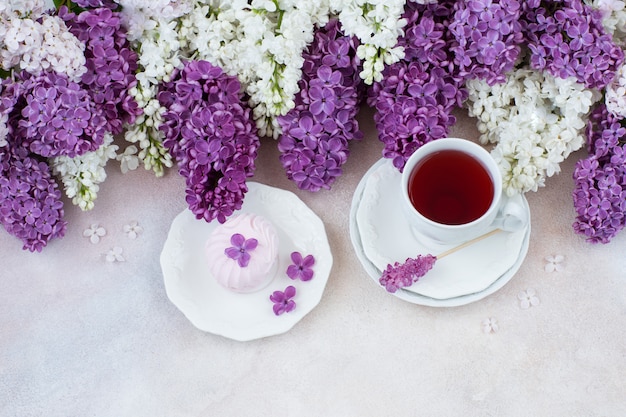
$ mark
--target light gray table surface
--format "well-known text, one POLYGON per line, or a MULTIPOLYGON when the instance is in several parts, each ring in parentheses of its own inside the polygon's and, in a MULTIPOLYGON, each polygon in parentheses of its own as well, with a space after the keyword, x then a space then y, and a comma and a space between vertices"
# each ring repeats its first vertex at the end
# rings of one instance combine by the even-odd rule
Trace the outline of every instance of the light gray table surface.
MULTIPOLYGON (((320 303, 287 333, 242 343, 196 329, 167 297, 159 259, 172 219, 185 208, 183 181, 173 169, 161 179, 142 169, 125 174, 112 162, 93 211, 85 212, 66 204, 67 234, 38 253, 23 252, 20 242, 0 229, 0 416, 11 416, 151 416, 178 417, 189 416, 340 416, 624 416, 626 407, 626 231, 606 245, 591 245, 573 231, 572 174, 575 161, 586 155, 583 149, 564 162, 561 174, 548 180, 545 188, 526 194, 531 209, 532 229, 528 254, 517 274, 501 290, 479 301, 458 307, 441 308, 416 305, 389 295, 369 277, 357 257, 350 239, 349 212, 355 188, 368 168, 381 157, 382 144, 378 141, 370 109, 358 115, 366 139, 352 145, 345 171, 330 191, 312 193, 298 190, 286 177, 279 163, 275 140, 263 138, 254 181, 293 191, 324 221, 334 263, 320 303), (95 222, 107 231, 98 244, 91 244, 82 232, 95 222), (561 272, 545 272, 546 256, 564 255, 561 272), (103 254, 116 245, 122 248, 125 262, 107 263, 103 254), (143 230, 133 241, 124 234, 123 226, 136 220, 143 230), (535 296, 532 307, 523 309, 518 294, 525 292, 535 296), (483 322, 492 317, 498 330, 484 333, 483 322)), ((459 120, 449 135, 477 140, 478 134, 473 121, 458 111, 459 120)))

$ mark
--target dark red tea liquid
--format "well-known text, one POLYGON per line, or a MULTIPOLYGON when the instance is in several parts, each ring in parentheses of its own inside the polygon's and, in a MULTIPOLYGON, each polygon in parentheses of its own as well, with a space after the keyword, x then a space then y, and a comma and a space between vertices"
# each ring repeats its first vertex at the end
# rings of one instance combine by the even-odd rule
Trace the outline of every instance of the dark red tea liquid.
POLYGON ((457 150, 445 150, 431 153, 415 166, 409 179, 408 190, 410 200, 414 207, 425 217, 441 224, 456 225, 468 223, 479 218, 490 208, 494 195, 494 186, 490 175, 482 163, 470 155, 457 150))

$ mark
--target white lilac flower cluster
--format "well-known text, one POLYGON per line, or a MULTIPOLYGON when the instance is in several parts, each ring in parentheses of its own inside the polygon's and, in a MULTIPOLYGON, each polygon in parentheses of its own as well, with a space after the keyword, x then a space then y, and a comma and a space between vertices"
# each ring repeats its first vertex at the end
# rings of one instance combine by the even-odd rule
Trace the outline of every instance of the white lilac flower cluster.
POLYGON ((191 10, 192 0, 180 0, 176 1, 166 0, 115 0, 122 8, 122 14, 123 24, 127 29, 127 38, 132 41, 138 41, 144 34, 156 29, 159 23, 163 24, 173 21, 191 10))
POLYGON ((163 175, 165 169, 174 166, 171 157, 162 144, 163 136, 159 130, 163 109, 156 98, 159 82, 168 81, 173 70, 182 64, 181 40, 179 32, 180 24, 179 19, 191 11, 192 1, 148 0, 116 0, 122 7, 121 15, 123 23, 127 30, 127 38, 134 46, 138 54, 139 71, 136 75, 138 85, 130 91, 143 112, 125 132, 125 140, 131 143, 117 159, 122 162, 122 171, 126 172, 139 166, 140 160, 146 169, 154 171, 157 176, 163 175))
POLYGON ((189 49, 195 53, 197 59, 205 60, 222 68, 227 74, 237 76, 248 96, 260 136, 279 136, 280 130, 276 117, 284 115, 295 106, 294 97, 299 90, 298 83, 302 74, 301 70, 303 62, 302 53, 312 40, 315 26, 325 24, 329 18, 329 0, 315 1, 279 0, 197 0, 192 13, 185 17, 182 22, 189 49))
POLYGON ((85 66, 84 46, 69 30, 62 19, 55 15, 46 14, 46 2, 42 0, 9 0, 0 5, 0 67, 6 71, 17 68, 36 75, 45 70, 50 70, 67 75, 73 81, 77 81, 87 70, 85 66))
POLYGON ((59 177, 63 184, 67 197, 72 199, 72 203, 83 210, 91 210, 94 206, 94 202, 97 196, 99 189, 99 184, 104 182, 107 176, 105 171, 105 167, 108 160, 116 158, 116 153, 118 146, 113 144, 114 137, 109 133, 105 133, 104 142, 96 151, 88 152, 72 158, 65 156, 59 156, 51 159, 50 165, 53 173, 59 177))
MULTIPOLYGON (((407 22, 402 16, 404 10, 405 0, 339 0, 333 10, 338 13, 344 34, 357 37, 360 42, 356 55, 362 60, 363 68, 360 76, 366 84, 382 81, 382 72, 386 66, 396 62, 404 57, 404 51, 402 47, 396 46, 398 37, 403 34, 403 28, 407 22)), ((429 2, 428 0, 416 1, 423 4, 429 2)))
POLYGON ((586 117, 592 105, 602 97, 597 91, 588 89, 571 78, 566 79, 556 78, 546 73, 522 68, 508 74, 506 82, 492 86, 481 80, 472 80, 467 83, 469 95, 467 105, 470 115, 478 119, 477 125, 481 134, 480 139, 482 143, 496 143, 492 153, 500 166, 503 176, 503 185, 508 195, 536 190, 544 185, 545 179, 560 171, 560 164, 572 152, 581 148, 585 142, 584 131, 586 117))

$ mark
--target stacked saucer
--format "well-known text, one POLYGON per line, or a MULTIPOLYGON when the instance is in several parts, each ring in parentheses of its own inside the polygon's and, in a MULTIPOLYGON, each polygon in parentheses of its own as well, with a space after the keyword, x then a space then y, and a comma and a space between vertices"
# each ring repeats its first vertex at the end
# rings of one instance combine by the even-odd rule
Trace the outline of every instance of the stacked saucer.
MULTIPOLYGON (((370 168, 359 183, 353 198, 350 216, 350 227, 351 239, 357 256, 370 277, 377 283, 384 269, 395 262, 403 262, 409 257, 428 254, 436 255, 447 248, 432 248, 417 239, 411 231, 411 226, 404 213, 400 187, 401 175, 388 159, 381 159, 370 168)), ((394 295, 412 303, 431 306, 455 306, 467 304, 481 299, 503 287, 515 274, 520 267, 528 251, 530 232, 530 221, 526 227, 516 232, 501 232, 437 261, 433 269, 411 286, 398 290, 394 295)), ((523 198, 524 207, 529 211, 527 200, 523 198)))

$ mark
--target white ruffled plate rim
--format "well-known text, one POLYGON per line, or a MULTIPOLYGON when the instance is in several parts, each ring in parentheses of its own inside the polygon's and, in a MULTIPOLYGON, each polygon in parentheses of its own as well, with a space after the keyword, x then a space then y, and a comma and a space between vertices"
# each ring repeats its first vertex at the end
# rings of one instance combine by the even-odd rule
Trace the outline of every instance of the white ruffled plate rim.
POLYGON ((280 241, 278 270, 268 286, 256 292, 245 294, 236 293, 223 288, 211 277, 204 265, 203 249, 206 238, 219 223, 197 220, 190 210, 185 209, 173 220, 160 257, 165 288, 168 298, 197 329, 239 341, 247 341, 284 333, 288 331, 318 305, 321 300, 332 266, 333 258, 323 222, 301 199, 291 192, 255 182, 248 182, 249 189, 241 209, 233 215, 249 212, 264 216, 273 223, 278 232, 280 241), (297 250, 304 256, 310 254, 315 255, 314 278, 306 282, 290 279, 286 274, 286 268, 291 262, 289 254, 297 250), (296 287, 297 292, 294 300, 297 306, 293 311, 277 316, 272 311, 273 304, 269 299, 270 294, 277 290, 283 291, 289 285, 296 287))

